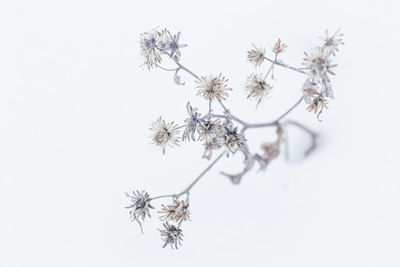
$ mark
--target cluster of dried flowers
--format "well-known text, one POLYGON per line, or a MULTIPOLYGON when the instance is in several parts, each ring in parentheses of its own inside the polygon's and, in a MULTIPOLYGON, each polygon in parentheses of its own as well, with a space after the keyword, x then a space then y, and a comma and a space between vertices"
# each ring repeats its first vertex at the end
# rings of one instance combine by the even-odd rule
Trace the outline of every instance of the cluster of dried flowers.
POLYGON ((270 65, 265 75, 261 73, 254 73, 249 76, 245 87, 247 98, 255 100, 257 106, 270 96, 275 66, 279 66, 296 72, 305 75, 306 79, 301 89, 302 93, 298 101, 275 120, 263 123, 248 123, 236 116, 222 103, 227 99, 232 88, 228 87, 228 80, 222 74, 203 76, 198 76, 180 63, 181 53, 180 49, 187 45, 180 43, 180 33, 172 34, 166 29, 160 30, 154 29, 140 35, 140 45, 145 67, 149 69, 158 68, 168 71, 174 72, 174 82, 179 85, 184 85, 178 73, 183 70, 194 78, 197 85, 197 95, 202 97, 208 102, 209 110, 202 114, 189 103, 186 104, 187 116, 182 125, 166 121, 160 117, 150 125, 151 137, 154 144, 161 148, 163 155, 168 147, 178 146, 180 141, 192 141, 201 142, 204 147, 203 159, 212 160, 214 151, 221 151, 200 175, 180 193, 151 197, 144 191, 134 191, 132 195, 127 194, 131 201, 128 207, 132 221, 137 221, 143 233, 142 224, 146 217, 150 217, 150 209, 155 209, 150 203, 157 199, 171 198, 172 204, 162 205, 160 220, 163 222, 163 229, 159 229, 164 243, 163 247, 169 245, 173 248, 178 248, 183 238, 181 226, 182 222, 189 220, 189 195, 190 191, 204 175, 224 156, 229 157, 239 152, 244 155, 244 167, 242 171, 236 174, 221 173, 230 179, 232 183, 239 184, 244 175, 254 167, 256 162, 261 170, 265 170, 272 160, 278 157, 285 139, 284 131, 288 125, 295 126, 309 134, 311 138, 311 145, 305 154, 308 155, 316 146, 316 134, 302 124, 290 120, 282 121, 294 108, 304 101, 308 104, 308 110, 318 114, 318 119, 323 109, 327 107, 328 98, 332 99, 333 95, 330 76, 335 74, 331 71, 337 65, 330 63, 338 51, 338 47, 343 44, 341 35, 338 30, 333 36, 326 31, 322 46, 318 46, 311 53, 306 53, 302 67, 295 68, 277 58, 288 47, 279 39, 271 49, 273 59, 267 56, 265 48, 253 46, 247 56, 248 61, 258 68, 265 62, 269 61, 270 65), (275 127, 277 136, 276 141, 261 143, 261 153, 251 153, 247 145, 245 133, 248 128, 275 127), (160 65, 165 58, 169 59, 176 64, 176 68, 168 69, 160 65), (223 114, 213 113, 213 107, 215 103, 223 108, 223 114), (180 199, 185 194, 185 199, 180 199))

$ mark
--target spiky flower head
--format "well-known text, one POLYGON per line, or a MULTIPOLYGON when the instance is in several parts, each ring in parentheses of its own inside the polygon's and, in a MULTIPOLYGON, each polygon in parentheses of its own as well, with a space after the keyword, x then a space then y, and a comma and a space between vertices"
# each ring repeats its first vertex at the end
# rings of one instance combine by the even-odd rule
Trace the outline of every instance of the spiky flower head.
POLYGON ((140 41, 141 53, 144 59, 144 65, 146 65, 149 69, 157 66, 162 60, 162 55, 164 47, 163 39, 163 35, 162 33, 154 29, 147 32, 140 34, 140 41))
POLYGON ((334 75, 333 71, 332 73, 332 68, 336 67, 338 65, 335 65, 331 64, 330 57, 329 59, 330 54, 327 50, 320 47, 318 47, 312 52, 308 54, 306 52, 303 64, 305 67, 309 72, 310 77, 316 81, 320 81, 324 79, 328 79, 328 74, 330 74, 334 75))
POLYGON ((144 191, 143 191, 135 190, 137 191, 133 191, 132 195, 126 193, 126 196, 130 198, 131 202, 129 206, 125 208, 129 209, 129 213, 132 221, 136 221, 139 223, 142 233, 143 231, 142 226, 140 220, 144 221, 146 216, 151 217, 149 209, 154 209, 154 207, 150 204, 151 198, 150 198, 148 193, 144 191))
POLYGON ((327 100, 323 98, 325 97, 319 96, 315 96, 312 101, 308 107, 307 108, 307 109, 309 112, 314 111, 312 112, 317 113, 319 109, 319 112, 318 117, 324 108, 328 109, 327 104, 327 100))
POLYGON ((183 142, 186 138, 189 142, 191 140, 195 141, 195 134, 197 130, 198 132, 200 125, 201 127, 201 114, 197 112, 198 110, 197 108, 193 108, 190 104, 190 102, 188 102, 186 106, 187 111, 189 115, 189 118, 185 119, 184 121, 186 124, 186 126, 182 136, 182 140, 183 142))
POLYGON ((260 47, 256 47, 253 43, 252 45, 254 49, 249 50, 248 53, 247 57, 248 61, 252 63, 257 67, 261 65, 265 59, 265 48, 260 47))
POLYGON ((167 223, 163 223, 164 229, 158 229, 161 233, 161 237, 164 242, 163 248, 165 248, 169 243, 171 247, 173 250, 174 248, 178 249, 178 245, 182 246, 181 242, 183 238, 182 230, 177 227, 166 222, 167 223))
POLYGON ((261 103, 263 99, 268 97, 272 89, 272 86, 267 83, 262 77, 262 74, 258 75, 254 74, 247 78, 247 81, 246 90, 248 94, 247 98, 251 98, 257 101, 257 106, 261 103))
POLYGON ((221 134, 221 127, 220 120, 218 119, 212 120, 209 118, 201 123, 199 130, 199 140, 203 142, 203 139, 206 144, 212 144, 215 139, 221 134))
POLYGON ((225 147, 227 153, 226 154, 228 158, 231 153, 233 154, 243 146, 245 145, 246 140, 242 135, 238 133, 238 127, 236 127, 230 122, 226 122, 223 126, 222 134, 218 139, 220 144, 225 147))
POLYGON ((178 125, 173 122, 167 123, 160 117, 154 122, 152 122, 150 129, 152 133, 151 137, 154 144, 162 148, 162 151, 164 155, 165 153, 166 148, 169 144, 169 146, 174 146, 174 145, 178 146, 179 140, 178 136, 179 134, 178 125))
POLYGON ((197 93, 197 95, 201 95, 207 100, 211 102, 215 100, 221 101, 226 99, 228 96, 227 90, 228 91, 233 89, 227 87, 227 85, 228 79, 227 79, 220 74, 217 76, 210 75, 206 77, 201 77, 201 81, 195 81, 199 84, 196 88, 200 88, 197 93))
POLYGON ((188 209, 189 205, 190 204, 183 200, 180 201, 176 200, 174 200, 172 205, 162 205, 162 210, 158 212, 163 214, 160 218, 161 220, 174 221, 178 222, 182 220, 183 221, 185 221, 189 219, 190 213, 188 209))
POLYGON ((187 44, 181 44, 179 43, 180 39, 180 34, 182 33, 178 32, 177 34, 171 34, 169 30, 165 29, 162 32, 163 35, 164 51, 169 53, 170 56, 177 60, 181 57, 181 53, 179 49, 187 46, 187 44))
POLYGON ((339 33, 340 29, 339 29, 331 36, 330 37, 328 30, 325 31, 325 38, 321 37, 320 37, 324 42, 322 49, 334 55, 336 54, 334 53, 339 51, 339 45, 343 45, 344 44, 342 40, 343 34, 339 33))

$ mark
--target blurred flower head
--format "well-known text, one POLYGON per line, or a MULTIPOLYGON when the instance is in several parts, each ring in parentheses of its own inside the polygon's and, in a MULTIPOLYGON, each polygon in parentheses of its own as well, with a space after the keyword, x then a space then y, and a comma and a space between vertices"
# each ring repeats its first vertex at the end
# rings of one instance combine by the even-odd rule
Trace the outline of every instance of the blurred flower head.
POLYGON ((312 52, 308 54, 306 52, 303 64, 308 71, 311 78, 315 81, 320 81, 324 79, 328 79, 327 76, 329 74, 335 75, 332 71, 332 68, 336 67, 338 65, 332 65, 329 57, 331 53, 327 51, 320 47, 318 47, 312 52))
POLYGON ((325 38, 321 37, 320 37, 324 42, 322 49, 334 55, 336 54, 334 53, 339 51, 338 46, 344 44, 342 40, 343 34, 339 33, 340 29, 339 29, 331 36, 330 37, 328 30, 325 31, 325 38))

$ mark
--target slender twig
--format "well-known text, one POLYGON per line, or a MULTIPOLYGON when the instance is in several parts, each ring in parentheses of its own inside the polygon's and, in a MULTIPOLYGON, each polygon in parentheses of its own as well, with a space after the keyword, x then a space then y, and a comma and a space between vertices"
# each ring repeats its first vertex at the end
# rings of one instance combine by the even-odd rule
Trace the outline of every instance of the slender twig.
POLYGON ((196 177, 194 181, 181 192, 180 193, 175 195, 178 199, 181 195, 185 194, 189 193, 189 192, 192 188, 214 165, 220 160, 222 156, 226 154, 226 152, 222 152, 211 164, 196 177))
POLYGON ((174 60, 174 62, 178 65, 179 69, 181 69, 185 71, 191 75, 199 81, 201 81, 200 77, 184 66, 180 63, 178 61, 174 60))
POLYGON ((269 127, 278 125, 281 119, 282 119, 286 116, 300 104, 304 97, 302 96, 292 107, 276 119, 274 121, 266 123, 245 123, 244 127, 242 129, 242 133, 249 128, 254 128, 269 127))
POLYGON ((301 103, 304 98, 304 96, 301 96, 299 100, 287 111, 275 120, 275 122, 278 122, 287 115, 295 108, 301 103))
MULTIPOLYGON (((275 63, 277 58, 277 54, 275 54, 275 57, 273 61, 271 61, 271 65, 264 78, 265 79, 268 77, 269 73, 273 70, 274 66, 275 63)), ((272 80, 273 78, 273 73, 271 76, 272 80)))
POLYGON ((314 151, 317 145, 317 142, 318 134, 314 132, 307 127, 295 121, 290 120, 283 122, 283 125, 292 125, 297 127, 309 134, 311 138, 311 143, 310 147, 306 150, 305 155, 307 156, 312 152, 314 151))
POLYGON ((276 65, 289 69, 290 69, 297 72, 304 74, 308 74, 307 73, 299 68, 296 68, 289 65, 281 61, 275 60, 273 60, 269 58, 264 56, 264 60, 265 59, 276 65))
POLYGON ((166 71, 176 71, 176 72, 181 68, 177 67, 179 68, 174 68, 172 69, 163 67, 159 65, 157 65, 158 67, 166 71))
POLYGON ((154 200, 162 198, 167 198, 175 196, 172 194, 168 195, 163 195, 154 197, 149 200, 154 200))

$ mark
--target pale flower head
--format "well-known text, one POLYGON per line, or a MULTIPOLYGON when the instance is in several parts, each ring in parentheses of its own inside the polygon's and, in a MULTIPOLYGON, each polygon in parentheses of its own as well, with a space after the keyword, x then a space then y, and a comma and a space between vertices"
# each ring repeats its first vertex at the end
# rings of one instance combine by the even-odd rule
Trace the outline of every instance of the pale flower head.
POLYGON ((322 49, 327 51, 327 52, 332 54, 334 55, 336 54, 334 53, 339 51, 338 46, 344 44, 342 40, 343 34, 339 33, 340 29, 339 29, 331 36, 330 37, 328 30, 325 31, 325 38, 320 37, 324 42, 322 49))
POLYGON ((217 137, 217 136, 221 134, 221 128, 220 121, 219 119, 211 120, 210 118, 204 121, 203 121, 199 128, 199 140, 203 142, 203 139, 206 144, 212 144, 213 142, 217 137))
POLYGON ((178 125, 173 122, 167 123, 160 116, 156 121, 152 123, 150 129, 152 132, 151 138, 152 138, 153 143, 162 148, 163 155, 165 153, 166 148, 169 144, 169 146, 179 145, 179 140, 178 136, 179 134, 178 125))
POLYGON ((332 73, 332 68, 336 67, 338 65, 332 65, 329 57, 331 53, 327 51, 320 47, 318 47, 312 52, 308 54, 306 52, 303 64, 308 71, 311 78, 315 80, 315 81, 319 81, 324 79, 328 79, 326 74, 330 74, 334 75, 333 71, 332 73))
POLYGON ((164 45, 163 40, 162 33, 153 29, 153 30, 140 34, 140 41, 141 53, 144 59, 144 65, 146 65, 149 69, 153 67, 157 67, 158 64, 161 63, 162 59, 161 57, 163 52, 164 45))
POLYGON ((253 43, 252 45, 254 49, 251 49, 248 53, 247 57, 248 61, 252 63, 257 67, 261 65, 265 59, 265 49, 261 47, 256 47, 253 43))
POLYGON ((201 77, 201 81, 195 81, 199 84, 196 88, 200 88, 197 93, 197 95, 201 95, 207 100, 211 102, 215 100, 221 101, 226 99, 228 96, 227 90, 228 91, 233 89, 227 87, 227 85, 228 79, 227 79, 220 74, 217 76, 210 75, 206 77, 201 77))
POLYGON ((167 205, 169 206, 162 205, 162 210, 158 212, 163 214, 160 218, 161 220, 174 221, 178 222, 182 220, 183 221, 185 221, 189 219, 190 213, 188 209, 189 205, 190 204, 183 200, 180 201, 176 200, 174 200, 172 205, 167 205))
POLYGON ((151 198, 150 198, 148 193, 144 191, 135 190, 137 191, 133 191, 132 195, 127 194, 126 192, 126 196, 130 198, 131 202, 131 204, 127 207, 126 208, 130 210, 129 213, 132 221, 136 221, 139 223, 142 233, 143 231, 142 226, 140 220, 144 221, 144 220, 146 216, 151 217, 149 209, 153 209, 154 207, 150 204, 151 198))
POLYGON ((272 86, 265 81, 262 77, 262 74, 258 75, 254 74, 247 78, 247 82, 246 89, 248 95, 247 98, 251 98, 257 101, 257 106, 261 103, 264 98, 267 98, 272 90, 272 86))

